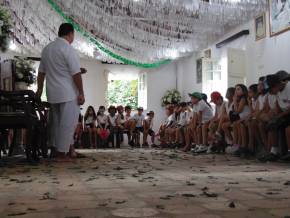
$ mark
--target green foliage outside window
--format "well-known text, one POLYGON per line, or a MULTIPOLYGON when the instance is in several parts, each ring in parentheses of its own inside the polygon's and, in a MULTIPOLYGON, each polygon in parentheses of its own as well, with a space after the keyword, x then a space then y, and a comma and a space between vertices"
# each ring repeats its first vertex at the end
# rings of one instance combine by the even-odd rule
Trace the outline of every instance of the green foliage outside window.
POLYGON ((121 105, 125 106, 128 105, 132 107, 132 109, 136 109, 138 105, 138 80, 113 80, 108 82, 108 91, 107 96, 109 105, 121 105))

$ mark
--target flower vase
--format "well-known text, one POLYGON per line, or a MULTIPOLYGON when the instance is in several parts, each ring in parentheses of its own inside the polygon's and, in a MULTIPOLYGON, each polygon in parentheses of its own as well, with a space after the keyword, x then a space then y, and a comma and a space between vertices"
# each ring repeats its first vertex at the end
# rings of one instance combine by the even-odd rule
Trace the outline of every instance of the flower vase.
POLYGON ((15 89, 16 91, 23 90, 27 90, 28 88, 28 86, 26 82, 15 82, 15 89))

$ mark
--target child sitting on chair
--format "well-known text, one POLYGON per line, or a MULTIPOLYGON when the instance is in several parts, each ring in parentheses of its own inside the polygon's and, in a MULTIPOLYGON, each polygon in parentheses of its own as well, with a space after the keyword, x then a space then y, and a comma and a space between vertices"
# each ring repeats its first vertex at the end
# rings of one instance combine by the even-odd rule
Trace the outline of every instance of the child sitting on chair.
POLYGON ((132 137, 134 129, 134 128, 131 127, 134 125, 134 120, 132 120, 131 110, 132 112, 131 106, 126 106, 125 109, 125 115, 124 120, 125 118, 124 128, 127 132, 128 140, 128 142, 131 142, 132 141, 132 137))
POLYGON ((115 106, 110 106, 108 110, 109 114, 108 119, 109 123, 109 127, 111 135, 112 143, 112 147, 114 147, 114 141, 115 143, 114 139, 115 135, 117 136, 116 139, 117 139, 116 141, 116 145, 119 149, 120 145, 120 140, 118 136, 118 132, 117 119, 117 114, 116 116, 117 111, 115 106))
POLYGON ((180 111, 179 118, 177 124, 177 126, 175 130, 175 141, 173 144, 174 147, 178 147, 183 144, 185 140, 184 141, 185 133, 185 129, 188 123, 188 106, 186 102, 181 102, 180 105, 180 111))
POLYGON ((118 137, 120 137, 120 141, 122 144, 123 140, 123 132, 125 128, 125 122, 126 122, 124 114, 124 107, 121 105, 117 107, 117 112, 119 113, 115 116, 117 116, 116 121, 116 127, 118 131, 119 135, 118 137))
POLYGON ((100 138, 104 140, 105 139, 110 135, 109 126, 108 116, 105 114, 105 110, 106 110, 104 106, 100 106, 97 115, 97 120, 98 124, 97 129, 97 133, 100 138))
MULTIPOLYGON (((145 118, 144 114, 143 116, 143 111, 144 111, 142 107, 138 107, 140 108, 137 108, 138 113, 135 114, 132 119, 135 121, 133 127, 135 129, 136 137, 136 146, 139 147, 140 147, 140 132, 144 133, 143 132, 144 130, 143 126, 143 122, 145 118)), ((134 142, 131 141, 130 145, 133 146, 134 146, 134 142)))
POLYGON ((155 145, 155 132, 153 130, 153 125, 154 113, 155 112, 151 111, 147 113, 147 117, 145 119, 143 123, 144 132, 143 137, 143 143, 142 147, 148 147, 149 145, 147 141, 148 134, 150 137, 151 135, 151 143, 152 141, 151 147, 154 147, 155 145))
POLYGON ((94 148, 96 147, 96 135, 97 131, 96 124, 97 116, 93 107, 94 106, 89 106, 85 114, 84 119, 85 127, 84 131, 89 133, 89 136, 90 146, 94 148))
POLYGON ((174 105, 167 105, 166 108, 166 113, 167 117, 166 121, 160 126, 157 136, 158 134, 160 138, 160 145, 161 147, 165 147, 166 145, 167 139, 166 141, 167 136, 166 134, 168 129, 172 127, 175 123, 176 122, 174 110, 174 105))

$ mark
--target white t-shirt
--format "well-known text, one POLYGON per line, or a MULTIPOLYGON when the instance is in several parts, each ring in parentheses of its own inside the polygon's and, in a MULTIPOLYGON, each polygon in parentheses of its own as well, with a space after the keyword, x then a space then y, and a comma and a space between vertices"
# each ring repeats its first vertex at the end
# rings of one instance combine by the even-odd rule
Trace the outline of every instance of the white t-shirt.
POLYGON ((125 123, 125 116, 123 114, 119 114, 117 115, 117 119, 120 124, 124 124, 125 123), (123 115, 123 116, 122 116, 123 115), (123 118, 122 118, 123 117, 123 118))
POLYGON ((215 113, 216 113, 218 118, 220 118, 222 114, 222 111, 225 106, 226 102, 224 102, 220 105, 215 105, 215 113))
POLYGON ((188 116, 186 111, 182 112, 180 112, 178 123, 178 125, 183 126, 185 126, 187 123, 187 118, 188 120, 187 116, 188 116))
POLYGON ((41 56, 41 60, 39 68, 39 72, 45 73, 46 77, 46 90, 48 102, 53 104, 58 103, 62 103, 71 101, 77 99, 78 91, 74 83, 72 76, 80 72, 80 59, 77 53, 74 49, 69 43, 69 42, 62 38, 57 38, 56 40, 48 44, 43 50, 41 56))
POLYGON ((228 116, 230 112, 231 111, 233 110, 233 101, 232 103, 226 102, 225 105, 225 109, 228 116))
POLYGON ((258 99, 257 100, 259 105, 259 109, 260 111, 263 110, 265 104, 266 98, 267 100, 267 95, 259 95, 258 99))
POLYGON ((93 116, 88 116, 86 120, 85 119, 85 124, 93 124, 95 121, 93 116))
POLYGON ((125 121, 128 121, 132 119, 132 116, 131 115, 127 115, 126 113, 125 117, 125 121))
POLYGON ((200 100, 198 103, 198 111, 201 112, 202 112, 202 123, 205 123, 211 120, 214 116, 212 108, 210 108, 210 107, 204 100, 200 100))
POLYGON ((113 117, 110 115, 108 115, 110 126, 111 124, 114 128, 116 125, 116 123, 117 115, 114 115, 113 117))
POLYGON ((250 107, 247 105, 245 105, 242 112, 240 113, 239 114, 241 120, 243 120, 249 116, 251 112, 250 107))
POLYGON ((268 94, 267 98, 268 102, 268 104, 271 110, 274 110, 276 108, 277 96, 276 95, 268 94))
POLYGON ((168 116, 167 120, 166 120, 164 125, 167 127, 170 125, 175 124, 176 120, 175 118, 175 114, 174 113, 172 114, 169 116, 168 116))
POLYGON ((147 115, 145 119, 146 121, 149 125, 149 129, 153 129, 153 119, 150 119, 149 115, 148 117, 147 115))
POLYGON ((196 104, 192 106, 192 111, 193 113, 197 113, 198 111, 198 105, 196 104))
POLYGON ((106 124, 107 126, 108 122, 108 116, 104 114, 105 115, 99 115, 97 116, 98 124, 106 124))
POLYGON ((146 117, 142 114, 140 117, 138 114, 135 114, 132 119, 136 121, 137 123, 136 122, 136 127, 143 127, 143 122, 145 118, 146 117))
POLYGON ((285 111, 289 109, 290 107, 290 83, 288 82, 285 87, 284 90, 283 90, 277 94, 277 100, 279 105, 283 112, 284 111, 285 111))
POLYGON ((251 106, 252 104, 252 110, 254 110, 255 111, 258 100, 257 100, 253 98, 251 99, 252 103, 251 106))

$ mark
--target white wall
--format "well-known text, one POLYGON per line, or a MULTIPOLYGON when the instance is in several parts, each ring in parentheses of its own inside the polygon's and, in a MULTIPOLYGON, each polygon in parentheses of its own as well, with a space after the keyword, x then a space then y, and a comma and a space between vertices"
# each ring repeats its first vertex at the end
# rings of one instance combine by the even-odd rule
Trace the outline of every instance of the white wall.
POLYGON ((147 79, 148 89, 147 98, 148 106, 148 110, 153 110, 155 113, 155 127, 154 125, 155 130, 158 130, 160 123, 163 122, 166 117, 164 108, 161 105, 161 99, 167 90, 177 88, 176 85, 176 79, 177 71, 176 73, 177 66, 175 62, 166 65, 159 68, 155 69, 148 70, 147 79))
POLYGON ((213 58, 217 58, 222 56, 223 54, 227 53, 227 49, 232 48, 237 49, 241 49, 245 51, 246 61, 246 81, 247 85, 254 83, 256 83, 259 77, 275 73, 279 70, 285 70, 290 72, 290 63, 289 59, 290 55, 290 31, 284 33, 273 37, 269 37, 269 25, 268 12, 265 17, 267 22, 266 27, 267 37, 256 42, 255 38, 254 21, 253 19, 248 23, 240 26, 235 29, 227 34, 215 43, 208 47, 212 49, 212 54, 213 58), (250 29, 250 35, 242 37, 232 42, 221 48, 216 48, 215 44, 240 31, 246 29, 250 29))
POLYGON ((97 110, 100 105, 105 105, 105 89, 106 83, 104 73, 104 69, 102 64, 96 60, 89 60, 81 59, 81 67, 83 67, 87 69, 87 73, 83 75, 83 79, 84 89, 86 101, 84 105, 82 106, 83 110, 82 113, 84 114, 87 107, 90 105, 94 106, 95 110, 97 110))
POLYGON ((189 101, 188 93, 191 93, 195 91, 201 91, 202 89, 202 85, 201 83, 199 84, 196 83, 196 61, 197 57, 195 52, 192 56, 183 58, 178 61, 179 70, 183 73, 181 73, 178 74, 179 76, 178 80, 182 82, 182 89, 181 91, 183 98, 184 101, 189 101))

